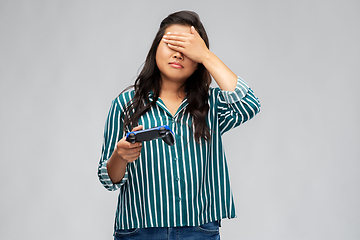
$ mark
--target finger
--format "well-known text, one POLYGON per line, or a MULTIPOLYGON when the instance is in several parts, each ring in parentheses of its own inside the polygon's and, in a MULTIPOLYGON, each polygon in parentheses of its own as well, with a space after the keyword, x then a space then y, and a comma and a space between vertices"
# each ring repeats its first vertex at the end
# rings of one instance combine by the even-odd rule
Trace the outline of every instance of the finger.
POLYGON ((177 41, 178 40, 163 39, 163 41, 169 45, 169 44, 173 46, 176 46, 184 48, 185 46, 185 42, 177 41))
POLYGON ((129 163, 131 163, 137 160, 139 157, 136 157, 132 158, 126 161, 129 163))
POLYGON ((131 130, 134 131, 138 131, 143 129, 143 127, 144 126, 140 125, 135 127, 131 130))
POLYGON ((175 51, 179 52, 183 54, 185 53, 183 53, 184 49, 183 47, 182 47, 170 44, 167 44, 169 48, 175 51))
POLYGON ((140 156, 141 152, 141 148, 139 149, 131 149, 123 150, 121 154, 121 155, 123 159, 127 159, 128 161, 128 159, 136 157, 136 158, 140 156))
POLYGON ((142 144, 141 142, 137 142, 133 143, 133 144, 127 141, 126 140, 126 136, 122 138, 117 144, 117 148, 120 149, 130 149, 134 148, 139 147, 141 148, 142 144))
POLYGON ((128 147, 129 149, 133 149, 140 148, 141 150, 142 146, 142 143, 140 142, 130 143, 130 141, 128 147))
MULTIPOLYGON (((126 139, 125 137, 126 145, 124 142, 124 147, 131 148, 133 148, 138 147, 142 145, 141 142, 139 142, 131 143, 126 141, 126 139)), ((132 129, 132 132, 138 131, 143 129, 143 127, 144 126, 140 125, 135 127, 132 129)))
POLYGON ((129 162, 130 162, 134 161, 140 157, 140 152, 136 153, 130 154, 128 154, 124 156, 124 159, 128 161, 129 162))
POLYGON ((184 42, 188 40, 188 38, 192 35, 187 36, 175 35, 165 35, 164 34, 163 39, 170 40, 175 40, 180 42, 184 42))
POLYGON ((192 35, 191 33, 181 32, 166 32, 168 33, 164 34, 164 36, 169 36, 167 37, 174 36, 188 37, 192 35))
POLYGON ((140 152, 138 152, 136 153, 124 155, 124 158, 127 159, 136 159, 140 156, 140 152))
POLYGON ((117 147, 118 149, 121 148, 129 148, 130 144, 130 142, 126 141, 126 136, 125 136, 117 143, 117 147))
POLYGON ((194 34, 196 36, 200 36, 198 32, 196 30, 194 26, 191 26, 190 30, 191 34, 194 34))

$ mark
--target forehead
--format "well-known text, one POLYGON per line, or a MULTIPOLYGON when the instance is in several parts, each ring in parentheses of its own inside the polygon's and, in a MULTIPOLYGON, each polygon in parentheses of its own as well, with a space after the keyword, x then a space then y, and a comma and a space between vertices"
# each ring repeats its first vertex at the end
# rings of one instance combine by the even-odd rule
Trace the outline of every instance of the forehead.
POLYGON ((183 25, 175 24, 173 25, 172 25, 166 28, 165 33, 170 32, 175 33, 173 32, 180 33, 191 33, 190 30, 190 26, 186 25, 183 25))

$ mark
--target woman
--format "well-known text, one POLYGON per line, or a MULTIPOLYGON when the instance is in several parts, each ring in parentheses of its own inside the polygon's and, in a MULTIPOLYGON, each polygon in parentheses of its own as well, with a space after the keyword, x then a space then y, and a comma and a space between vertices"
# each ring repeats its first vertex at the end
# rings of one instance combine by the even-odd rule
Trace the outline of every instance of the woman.
POLYGON ((112 103, 105 127, 104 140, 98 173, 101 182, 109 191, 120 189, 116 214, 114 235, 115 239, 168 239, 172 237, 179 239, 219 239, 219 226, 222 218, 235 218, 235 213, 226 160, 221 139, 222 134, 252 118, 260 109, 260 103, 246 83, 236 75, 215 55, 209 49, 209 44, 206 32, 197 14, 190 11, 182 11, 171 14, 162 21, 148 54, 143 68, 136 80, 132 90, 121 93, 112 103), (168 147, 161 139, 140 143, 130 144, 125 138, 126 132, 154 127, 167 124, 175 134, 176 144, 168 147), (220 87, 216 88, 210 87, 211 75, 220 87))

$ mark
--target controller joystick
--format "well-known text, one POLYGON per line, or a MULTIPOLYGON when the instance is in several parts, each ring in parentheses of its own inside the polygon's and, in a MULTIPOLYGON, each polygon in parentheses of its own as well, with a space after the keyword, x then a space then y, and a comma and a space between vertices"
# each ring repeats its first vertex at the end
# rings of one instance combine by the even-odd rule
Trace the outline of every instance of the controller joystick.
POLYGON ((160 127, 159 130, 159 134, 162 136, 160 137, 164 137, 166 133, 166 131, 165 127, 160 127))
POLYGON ((125 139, 131 143, 135 143, 136 141, 136 137, 134 133, 130 133, 127 137, 127 139, 125 139))
POLYGON ((163 141, 167 144, 171 146, 175 144, 175 140, 174 135, 170 132, 166 132, 164 136, 163 138, 162 136, 163 141))
POLYGON ((126 140, 131 143, 146 141, 154 140, 155 139, 162 138, 165 143, 171 146, 175 145, 175 139, 174 134, 171 130, 167 125, 157 127, 143 130, 130 132, 126 134, 126 140))

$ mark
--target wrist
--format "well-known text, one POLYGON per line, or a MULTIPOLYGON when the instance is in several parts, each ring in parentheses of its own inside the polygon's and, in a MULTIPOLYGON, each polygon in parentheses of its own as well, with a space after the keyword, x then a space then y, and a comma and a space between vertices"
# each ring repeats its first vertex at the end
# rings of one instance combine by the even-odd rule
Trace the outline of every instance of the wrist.
POLYGON ((116 145, 114 152, 113 151, 113 155, 115 159, 115 160, 123 164, 126 164, 126 166, 128 162, 120 155, 118 151, 117 147, 116 145))
POLYGON ((203 57, 201 62, 206 68, 206 64, 207 66, 209 62, 210 63, 215 55, 208 49, 207 50, 205 54, 203 54, 203 57))

